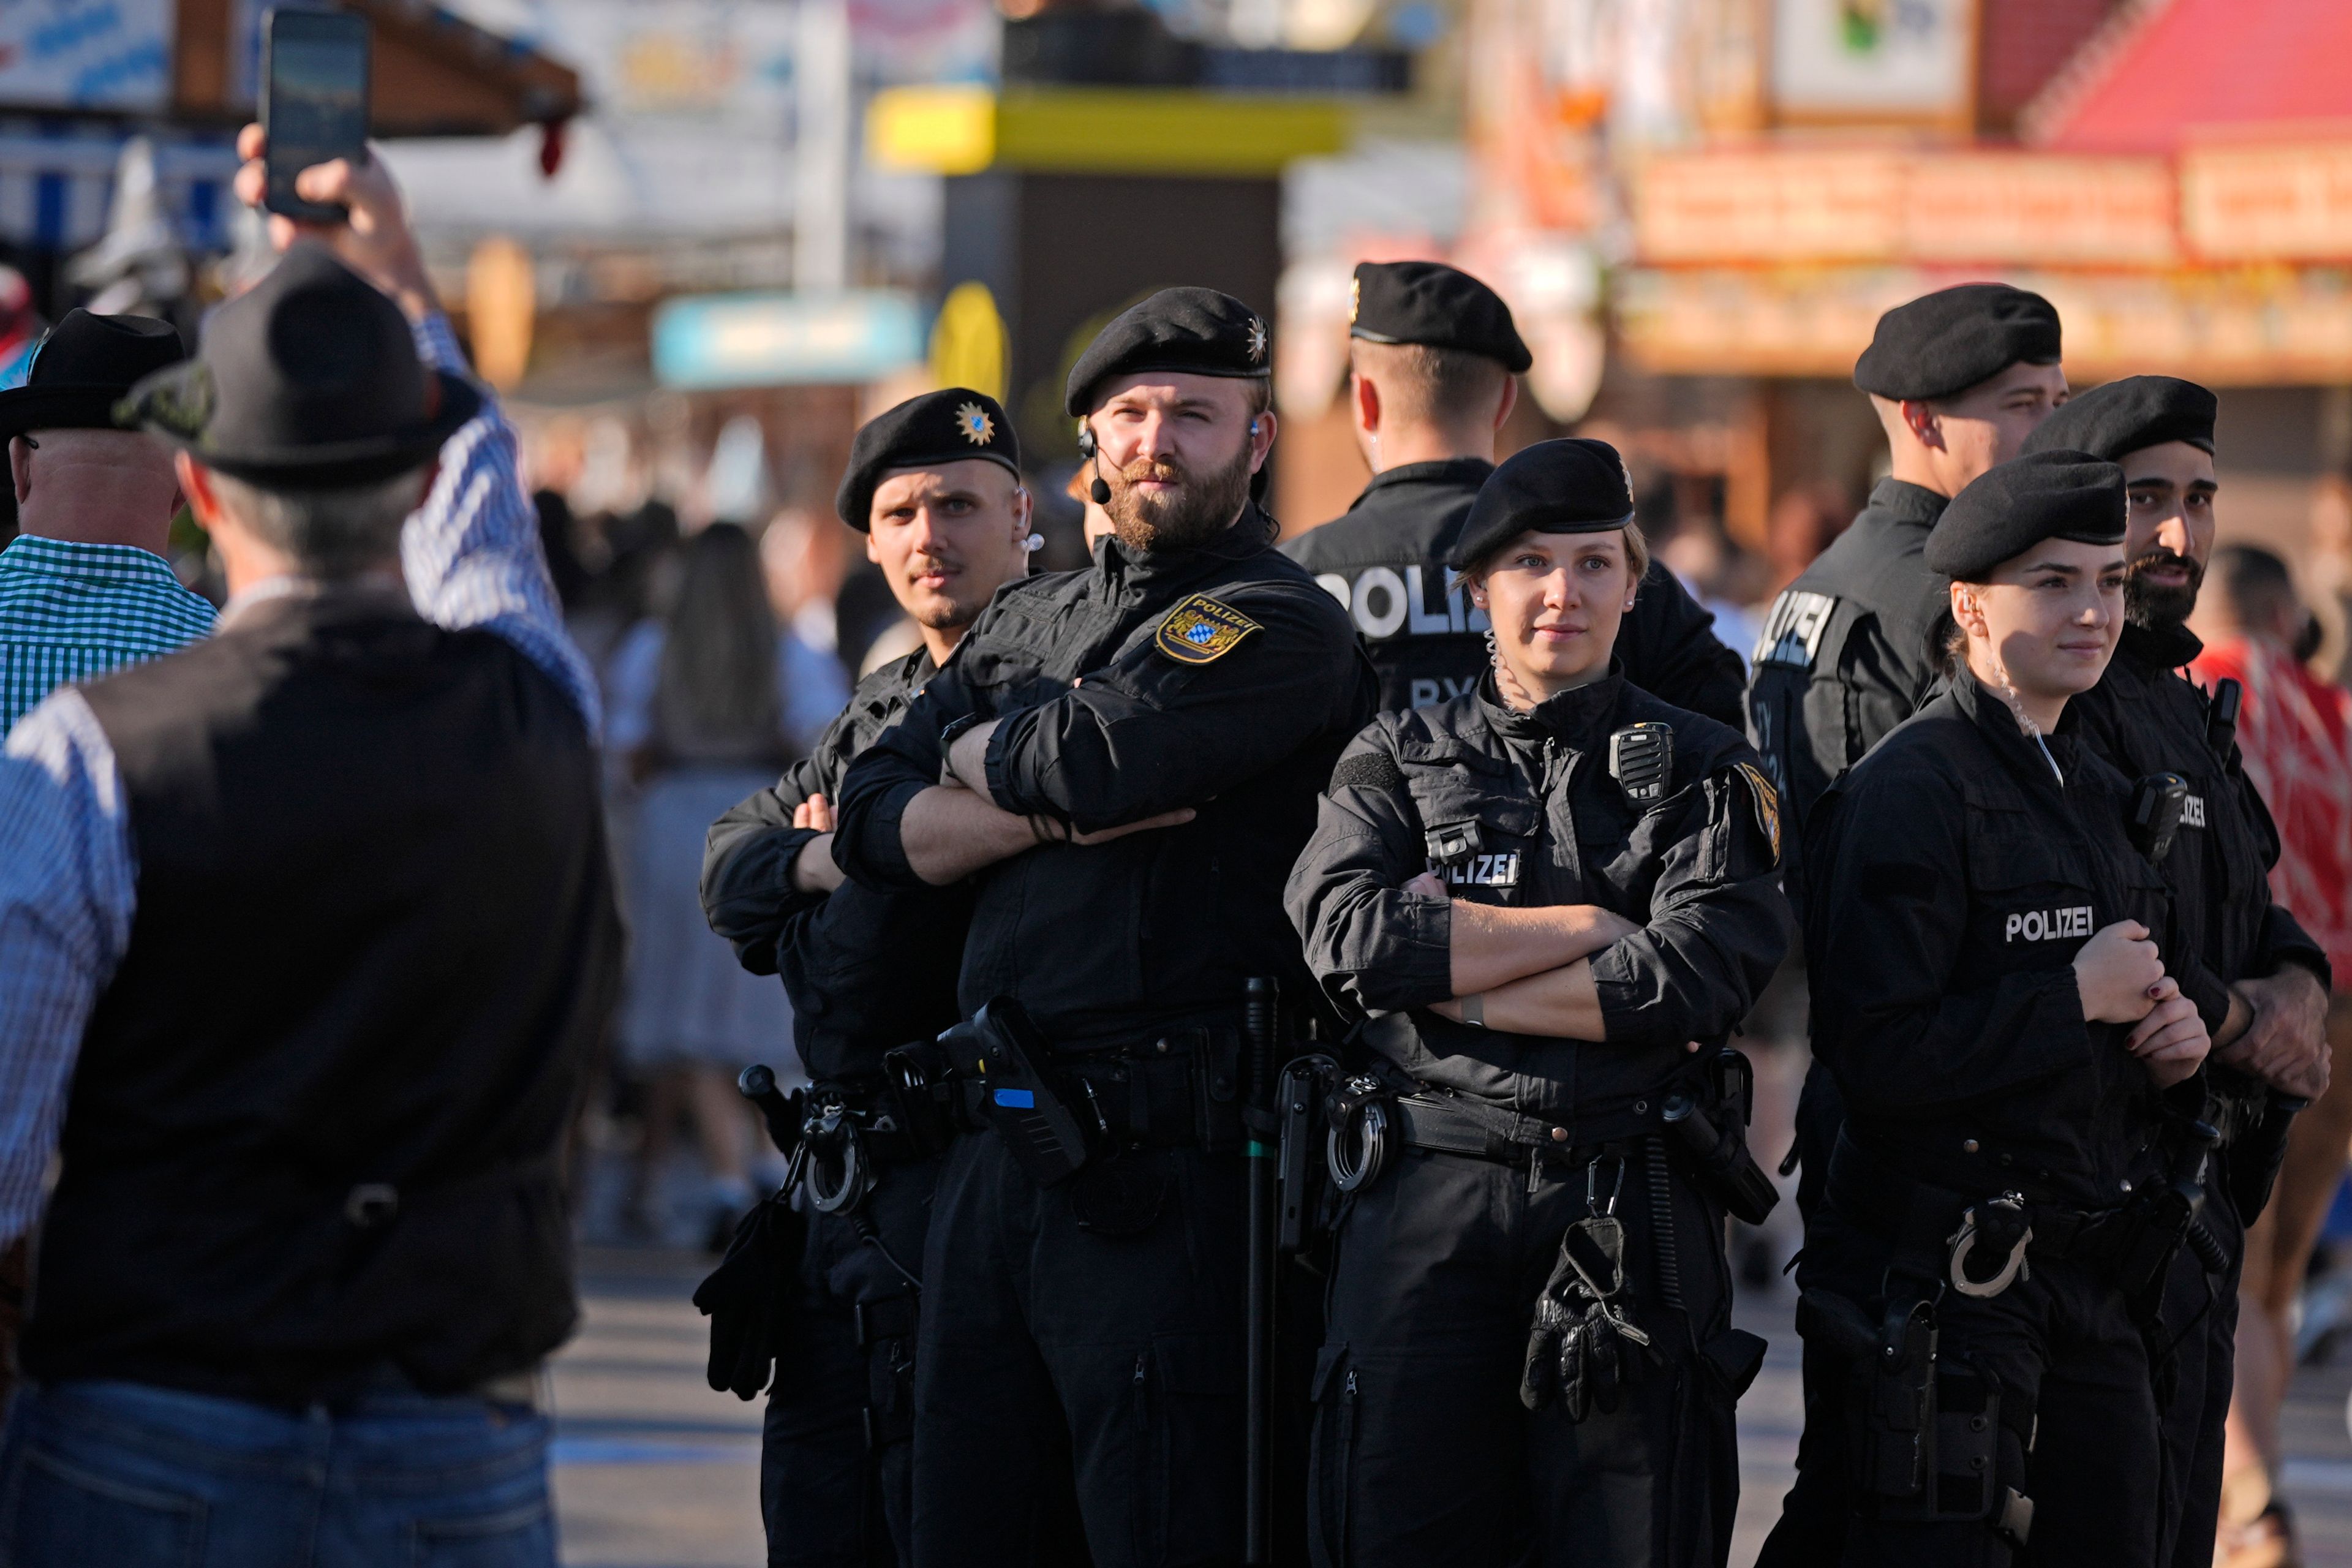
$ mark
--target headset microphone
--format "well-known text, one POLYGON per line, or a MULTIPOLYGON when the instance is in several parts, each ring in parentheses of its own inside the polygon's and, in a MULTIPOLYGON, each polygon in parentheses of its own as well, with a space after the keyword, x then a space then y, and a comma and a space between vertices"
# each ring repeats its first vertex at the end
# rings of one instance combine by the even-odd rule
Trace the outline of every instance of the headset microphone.
POLYGON ((1088 490, 1089 498, 1097 506, 1107 506, 1111 499, 1111 490, 1100 475, 1097 440, 1090 426, 1082 424, 1076 439, 1081 458, 1094 465, 1096 472, 1088 490))

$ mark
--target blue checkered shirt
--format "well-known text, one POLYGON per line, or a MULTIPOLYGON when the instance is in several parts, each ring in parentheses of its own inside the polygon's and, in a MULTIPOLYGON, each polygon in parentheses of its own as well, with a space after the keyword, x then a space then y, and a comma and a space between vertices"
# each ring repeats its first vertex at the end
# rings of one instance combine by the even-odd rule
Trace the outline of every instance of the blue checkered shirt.
MULTIPOLYGON (((106 735, 81 694, 66 686, 36 706, 0 743, 0 1244, 26 1231, 37 1216, 84 1026, 125 952, 136 900, 137 865, 118 766, 106 735)), ((434 488, 402 535, 402 567, 419 613, 445 626, 486 628, 506 638, 558 681, 594 732, 600 714, 593 675, 567 636, 539 542, 535 510, 520 483, 515 435, 495 401, 486 397, 484 411, 445 443, 434 488)), ((419 354, 442 368, 464 372, 465 363, 445 319, 436 316, 415 327, 419 354)), ((245 599, 258 598, 289 585, 280 581, 246 589, 245 599)))
POLYGON ((0 736, 58 686, 82 682, 184 647, 210 633, 215 615, 211 604, 181 585, 167 563, 149 551, 123 544, 76 542, 24 534, 0 551, 0 736))

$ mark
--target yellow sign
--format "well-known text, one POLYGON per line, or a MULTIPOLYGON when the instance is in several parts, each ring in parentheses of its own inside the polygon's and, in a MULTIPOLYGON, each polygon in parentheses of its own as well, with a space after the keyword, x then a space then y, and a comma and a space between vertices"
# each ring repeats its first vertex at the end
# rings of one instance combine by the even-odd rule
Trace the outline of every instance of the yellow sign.
POLYGON ((991 292, 984 283, 971 279, 951 289, 943 301, 930 333, 929 356, 933 378, 940 386, 963 386, 1003 402, 1009 353, 1007 330, 991 292))
POLYGON ((867 151, 877 166, 899 170, 961 175, 992 167, 1048 171, 1229 176, 1277 174, 1295 158, 1343 152, 1350 140, 1351 112, 1339 101, 1297 95, 1253 95, 1173 89, 1020 89, 1002 93, 961 86, 887 88, 875 95, 867 115, 867 151))
POLYGON ((1258 623, 1205 595, 1193 595, 1177 605, 1162 621, 1154 640, 1161 652, 1181 663, 1202 666, 1223 657, 1261 626, 1258 623))

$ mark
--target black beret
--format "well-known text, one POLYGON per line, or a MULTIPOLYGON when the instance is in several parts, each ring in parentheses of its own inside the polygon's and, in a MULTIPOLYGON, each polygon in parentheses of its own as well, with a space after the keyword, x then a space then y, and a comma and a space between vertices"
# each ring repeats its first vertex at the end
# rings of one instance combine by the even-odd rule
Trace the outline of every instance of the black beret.
POLYGON ((1243 301, 1211 289, 1186 287, 1160 290, 1123 312, 1098 334, 1073 367, 1066 385, 1066 412, 1080 418, 1092 411, 1095 389, 1112 377, 1148 372, 1177 372, 1232 378, 1259 378, 1270 375, 1269 338, 1265 321, 1243 301))
POLYGON ((2169 442, 2183 441, 2212 455, 2219 398, 2199 384, 2167 376, 2139 375, 2107 383, 2061 405, 2029 437, 2022 450, 2072 449, 2114 462, 2130 452, 2169 442))
POLYGON ((2054 363, 2062 358, 2059 315, 2043 297, 2003 284, 1980 283, 1958 286, 1931 293, 1885 312, 1878 321, 1872 342, 1856 362, 1853 381, 1860 390, 1887 398, 1918 400, 1951 396, 1987 380, 2015 363, 2054 363))
POLYGON ((849 463, 836 493, 836 509, 843 521, 861 531, 869 531, 873 492, 891 471, 981 458, 1000 464, 1017 478, 1020 474, 1017 440, 1010 420, 996 399, 967 388, 951 387, 916 396, 889 409, 861 426, 854 440, 849 463))
POLYGON ((1455 572, 1465 571, 1522 532, 1575 533, 1616 531, 1633 521, 1634 510, 1627 474, 1616 448, 1599 439, 1573 437, 1546 440, 1520 449, 1501 465, 1483 482, 1445 563, 1455 572))
POLYGON ((1962 489, 1942 512, 1925 543, 1925 562, 1932 570, 1961 582, 1981 581, 1991 569, 2053 538, 2098 544, 2121 544, 2126 533, 2126 495, 2122 470, 2116 465, 2078 451, 2047 450, 1997 465, 1962 489))
POLYGON ((1517 332, 1508 306, 1491 289, 1471 275, 1437 262, 1360 263, 1354 269, 1350 336, 1380 343, 1415 344, 1469 353, 1499 362, 1509 373, 1523 374, 1531 366, 1531 356, 1517 332))

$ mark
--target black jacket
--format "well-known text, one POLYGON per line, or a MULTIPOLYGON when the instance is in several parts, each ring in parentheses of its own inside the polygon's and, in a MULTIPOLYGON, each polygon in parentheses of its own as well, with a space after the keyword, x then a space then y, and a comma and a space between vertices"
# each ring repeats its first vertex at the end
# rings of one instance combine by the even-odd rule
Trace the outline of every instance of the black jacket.
MULTIPOLYGON (((1475 458, 1400 465, 1375 477, 1343 516, 1283 543, 1282 550, 1311 573, 1350 614, 1381 679, 1380 704, 1384 710, 1424 707, 1471 693, 1488 668, 1485 616, 1460 588, 1447 590, 1444 560, 1479 489, 1495 466, 1475 458)), ((1632 610, 1622 624, 1616 649, 1633 683, 1672 704, 1737 727, 1744 723, 1741 699, 1746 672, 1738 656, 1713 636, 1713 618, 1663 564, 1653 561, 1632 610)))
POLYGON ((1692 1061, 1687 1042, 1720 1040, 1739 1022, 1785 952, 1790 921, 1776 885, 1778 813, 1750 750, 1732 729, 1657 700, 1614 671, 1601 681, 1559 695, 1524 715, 1499 703, 1488 680, 1476 695, 1432 708, 1381 714, 1341 758, 1312 840, 1290 877, 1286 900, 1317 976, 1346 1013, 1372 1020, 1365 1037, 1413 1079, 1569 1126, 1574 1142, 1625 1136, 1640 1123, 1630 1107, 1692 1061), (1531 1037, 1460 1026, 1426 1009, 1451 996, 1451 900, 1404 892, 1403 883, 1436 865, 1427 837, 1433 828, 1475 822, 1478 852, 1446 873, 1457 899, 1526 907, 1595 902, 1643 927, 1591 958, 1606 1032, 1602 1043, 1531 1037), (1609 735, 1645 720, 1674 728, 1674 767, 1667 795, 1646 810, 1636 809, 1607 771, 1609 735))
POLYGON ((1802 911, 1799 880, 1807 824, 1817 799, 1841 772, 1855 763, 1924 702, 1941 673, 1941 650, 1931 647, 1939 617, 1948 607, 1948 580, 1924 563, 1925 540, 1948 502, 1947 498, 1906 481, 1881 479, 1853 524, 1775 599, 1753 654, 1748 708, 1748 733, 1791 818, 1790 891, 1802 911))
POLYGON ((1006 811, 1052 814, 1084 832, 1192 806, 1193 821, 1094 846, 1053 845, 1026 851, 981 872, 959 991, 967 1014, 998 995, 1016 996, 1057 1045, 1076 1052, 1134 1043, 1160 1029, 1235 1022, 1249 977, 1271 973, 1306 988, 1295 936, 1281 913, 1281 883, 1313 826, 1314 802, 1340 749, 1372 710, 1373 681, 1344 615, 1303 571, 1270 547, 1271 521, 1252 507, 1233 528, 1204 548, 1141 553, 1105 538, 1088 571, 1025 579, 1003 588, 904 717, 851 765, 843 791, 835 855, 850 876, 881 889, 918 886, 900 845, 899 819, 908 801, 939 780, 943 730, 963 715, 1000 718, 985 762, 992 797, 1006 811))
POLYGON ((1977 1196, 2015 1188, 2032 1201, 2114 1206, 2160 1124, 2159 1099, 2143 1067, 2123 1048, 2128 1027, 2085 1022, 2072 961, 2085 940, 2118 920, 2137 920, 2171 952, 2169 898, 2162 879, 2126 835, 2129 784, 2082 741, 2073 710, 2047 742, 2065 784, 1999 696, 1966 676, 1890 735, 1822 798, 1813 828, 1806 923, 1815 1056, 1835 1077, 1850 1136, 1883 1161, 1916 1177, 1977 1196))
POLYGON ((794 1043, 812 1079, 855 1083, 879 1073, 881 1054, 913 1040, 932 1037, 956 1021, 955 977, 972 901, 969 886, 877 889, 850 881, 828 895, 798 892, 790 879, 793 861, 817 832, 791 826, 794 808, 816 793, 837 804, 849 764, 895 723, 936 668, 928 651, 919 649, 866 677, 807 758, 789 768, 776 785, 754 794, 719 819, 709 832, 700 884, 705 912, 714 931, 733 943, 745 968, 757 974, 781 973, 793 1005, 794 1043))

